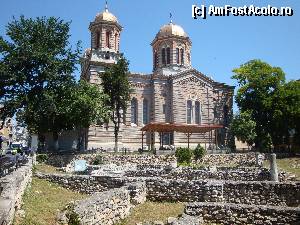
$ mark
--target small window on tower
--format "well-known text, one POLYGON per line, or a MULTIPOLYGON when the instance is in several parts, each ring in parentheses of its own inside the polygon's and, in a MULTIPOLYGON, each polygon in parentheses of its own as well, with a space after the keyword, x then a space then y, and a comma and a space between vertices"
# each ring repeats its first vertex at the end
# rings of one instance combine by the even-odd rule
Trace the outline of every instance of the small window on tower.
POLYGON ((96 37, 96 48, 99 48, 100 46, 100 34, 101 33, 97 32, 96 37))
POLYGON ((158 62, 158 55, 156 51, 154 54, 154 69, 156 69, 158 62))
POLYGON ((167 51, 167 64, 170 64, 171 59, 170 61, 171 54, 170 53, 170 49, 168 46, 167 51))
POLYGON ((166 65, 166 51, 164 47, 162 50, 162 64, 165 65, 166 65))
POLYGON ((110 48, 110 32, 106 32, 106 47, 109 48, 110 48))
POLYGON ((176 63, 179 64, 179 48, 176 48, 176 63))
POLYGON ((181 65, 184 65, 184 49, 179 50, 181 51, 181 65))
POLYGON ((115 34, 115 51, 118 51, 118 34, 115 34))

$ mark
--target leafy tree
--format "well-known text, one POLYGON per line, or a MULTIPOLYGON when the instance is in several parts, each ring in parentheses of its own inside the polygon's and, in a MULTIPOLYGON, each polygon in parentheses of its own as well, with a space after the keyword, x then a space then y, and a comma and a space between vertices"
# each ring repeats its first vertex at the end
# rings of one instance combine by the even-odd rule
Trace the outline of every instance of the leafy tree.
POLYGON ((95 120, 104 117, 105 106, 103 107, 104 96, 97 87, 88 84, 84 82, 76 83, 74 76, 72 74, 76 69, 80 52, 79 42, 73 50, 69 42, 69 29, 70 23, 53 17, 47 18, 26 19, 23 15, 19 20, 14 19, 7 27, 6 33, 10 40, 9 42, 0 37, 0 103, 4 106, 0 112, 1 119, 14 116, 17 113, 19 119, 27 125, 30 130, 40 134, 44 132, 52 132, 55 143, 55 149, 58 150, 58 136, 61 131, 81 127, 87 127, 95 120))
POLYGON ((0 37, 0 76, 1 80, 0 85, 0 101, 4 106, 1 110, 1 118, 12 117, 18 109, 25 107, 29 101, 36 99, 45 88, 54 88, 64 83, 73 82, 73 78, 72 74, 76 68, 76 64, 78 60, 78 55, 80 51, 78 43, 76 50, 72 50, 69 46, 69 23, 65 23, 61 20, 52 17, 48 19, 44 18, 31 19, 27 19, 22 15, 19 21, 15 19, 7 25, 6 35, 12 40, 9 42, 0 37))
POLYGON ((78 83, 75 83, 64 88, 49 89, 44 89, 42 96, 38 98, 39 102, 31 101, 28 103, 27 107, 20 111, 19 114, 18 119, 25 122, 31 132, 40 133, 52 132, 55 144, 55 150, 58 150, 58 138, 61 131, 68 130, 77 129, 79 133, 78 136, 79 140, 78 149, 83 143, 82 136, 83 136, 82 132, 92 124, 94 124, 104 120, 107 116, 108 109, 104 104, 106 97, 97 86, 88 83, 82 80, 78 83))
POLYGON ((251 115, 253 114, 249 111, 245 111, 235 115, 231 123, 230 128, 231 131, 233 135, 237 137, 237 139, 247 143, 248 147, 253 145, 256 137, 257 136, 255 132, 256 124, 256 122, 252 120, 251 115))
POLYGON ((255 130, 256 136, 254 141, 257 149, 264 151, 270 148, 270 134, 271 132, 273 113, 272 105, 274 92, 282 85, 284 84, 285 79, 285 75, 281 68, 277 67, 273 67, 266 63, 259 60, 251 60, 243 65, 239 68, 233 70, 234 74, 232 78, 236 79, 238 83, 239 87, 236 98, 236 101, 241 112, 251 111, 251 116, 252 120, 256 122, 255 130))
POLYGON ((127 105, 130 100, 130 94, 131 90, 130 85, 128 78, 129 71, 128 67, 129 63, 123 55, 121 55, 117 63, 108 68, 107 68, 106 72, 100 75, 102 80, 103 91, 108 97, 106 104, 110 107, 110 112, 109 119, 113 122, 114 126, 115 146, 115 151, 118 151, 118 136, 120 128, 121 120, 127 109, 127 105))
POLYGON ((272 104, 273 111, 271 135, 274 143, 275 147, 279 145, 284 144, 290 145, 290 138, 293 134, 296 146, 297 145, 300 146, 300 85, 300 81, 291 81, 286 83, 279 88, 274 92, 272 104))

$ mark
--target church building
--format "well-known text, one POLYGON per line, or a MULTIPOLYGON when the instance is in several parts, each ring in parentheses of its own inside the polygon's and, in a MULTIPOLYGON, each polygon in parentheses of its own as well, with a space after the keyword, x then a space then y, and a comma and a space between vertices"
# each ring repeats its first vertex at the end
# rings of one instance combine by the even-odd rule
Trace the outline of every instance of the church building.
MULTIPOLYGON (((204 133, 195 133, 190 136, 190 147, 192 148, 199 144, 212 147, 225 146, 228 140, 228 127, 232 113, 234 87, 214 80, 192 67, 192 41, 182 27, 171 21, 161 27, 151 43, 153 51, 153 70, 151 74, 131 73, 129 79, 133 90, 126 114, 124 116, 119 135, 119 148, 126 148, 132 150, 136 150, 142 146, 142 128, 148 124, 179 124, 188 126, 197 125, 202 126, 215 124, 222 125, 222 128, 204 133)), ((95 19, 90 24, 89 28, 91 35, 91 47, 87 49, 81 60, 81 78, 95 84, 101 84, 99 73, 103 73, 106 67, 117 62, 120 51, 122 28, 117 18, 106 7, 104 11, 96 15, 95 19)), ((97 148, 114 149, 114 126, 109 123, 89 127, 86 135, 87 149, 97 148)), ((145 133, 143 144, 147 149, 154 148, 158 149, 162 144, 187 147, 187 138, 186 134, 174 131, 161 134, 157 133, 145 133)))

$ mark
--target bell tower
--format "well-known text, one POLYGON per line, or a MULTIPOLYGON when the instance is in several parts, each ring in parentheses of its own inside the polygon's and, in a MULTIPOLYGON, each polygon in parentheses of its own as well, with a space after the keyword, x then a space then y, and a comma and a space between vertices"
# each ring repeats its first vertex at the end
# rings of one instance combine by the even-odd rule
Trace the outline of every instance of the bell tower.
POLYGON ((155 38, 151 44, 153 51, 153 72, 158 73, 165 75, 171 75, 191 68, 191 49, 192 43, 190 39, 182 27, 176 24, 171 20, 169 23, 161 27, 155 38))
POLYGON ((119 53, 120 45, 120 37, 122 29, 121 25, 118 22, 117 18, 110 12, 109 13, 107 2, 106 3, 105 10, 102 12, 97 14, 94 21, 90 23, 89 29, 91 33, 91 49, 96 53, 92 59, 93 60, 106 63, 115 63, 119 53))
POLYGON ((82 70, 81 77, 93 83, 98 83, 100 82, 97 74, 105 71, 105 67, 106 67, 117 62, 120 52, 120 38, 122 30, 122 26, 120 25, 116 16, 115 16, 109 11, 107 2, 106 1, 105 10, 97 14, 94 20, 90 23, 89 28, 91 35, 91 47, 85 51, 84 55, 81 60, 81 66, 82 70))

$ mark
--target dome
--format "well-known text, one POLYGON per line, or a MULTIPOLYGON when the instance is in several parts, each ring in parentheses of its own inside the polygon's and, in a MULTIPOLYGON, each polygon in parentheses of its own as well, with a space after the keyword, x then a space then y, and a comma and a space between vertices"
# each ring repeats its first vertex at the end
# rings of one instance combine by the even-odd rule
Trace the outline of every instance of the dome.
POLYGON ((112 22, 118 23, 117 17, 116 17, 106 9, 107 10, 105 10, 102 12, 97 14, 95 20, 96 22, 100 21, 99 22, 101 21, 112 22))
POLYGON ((157 35, 159 37, 164 37, 175 36, 184 37, 188 37, 184 30, 181 26, 174 24, 171 21, 169 24, 165 25, 162 27, 161 28, 157 35))

